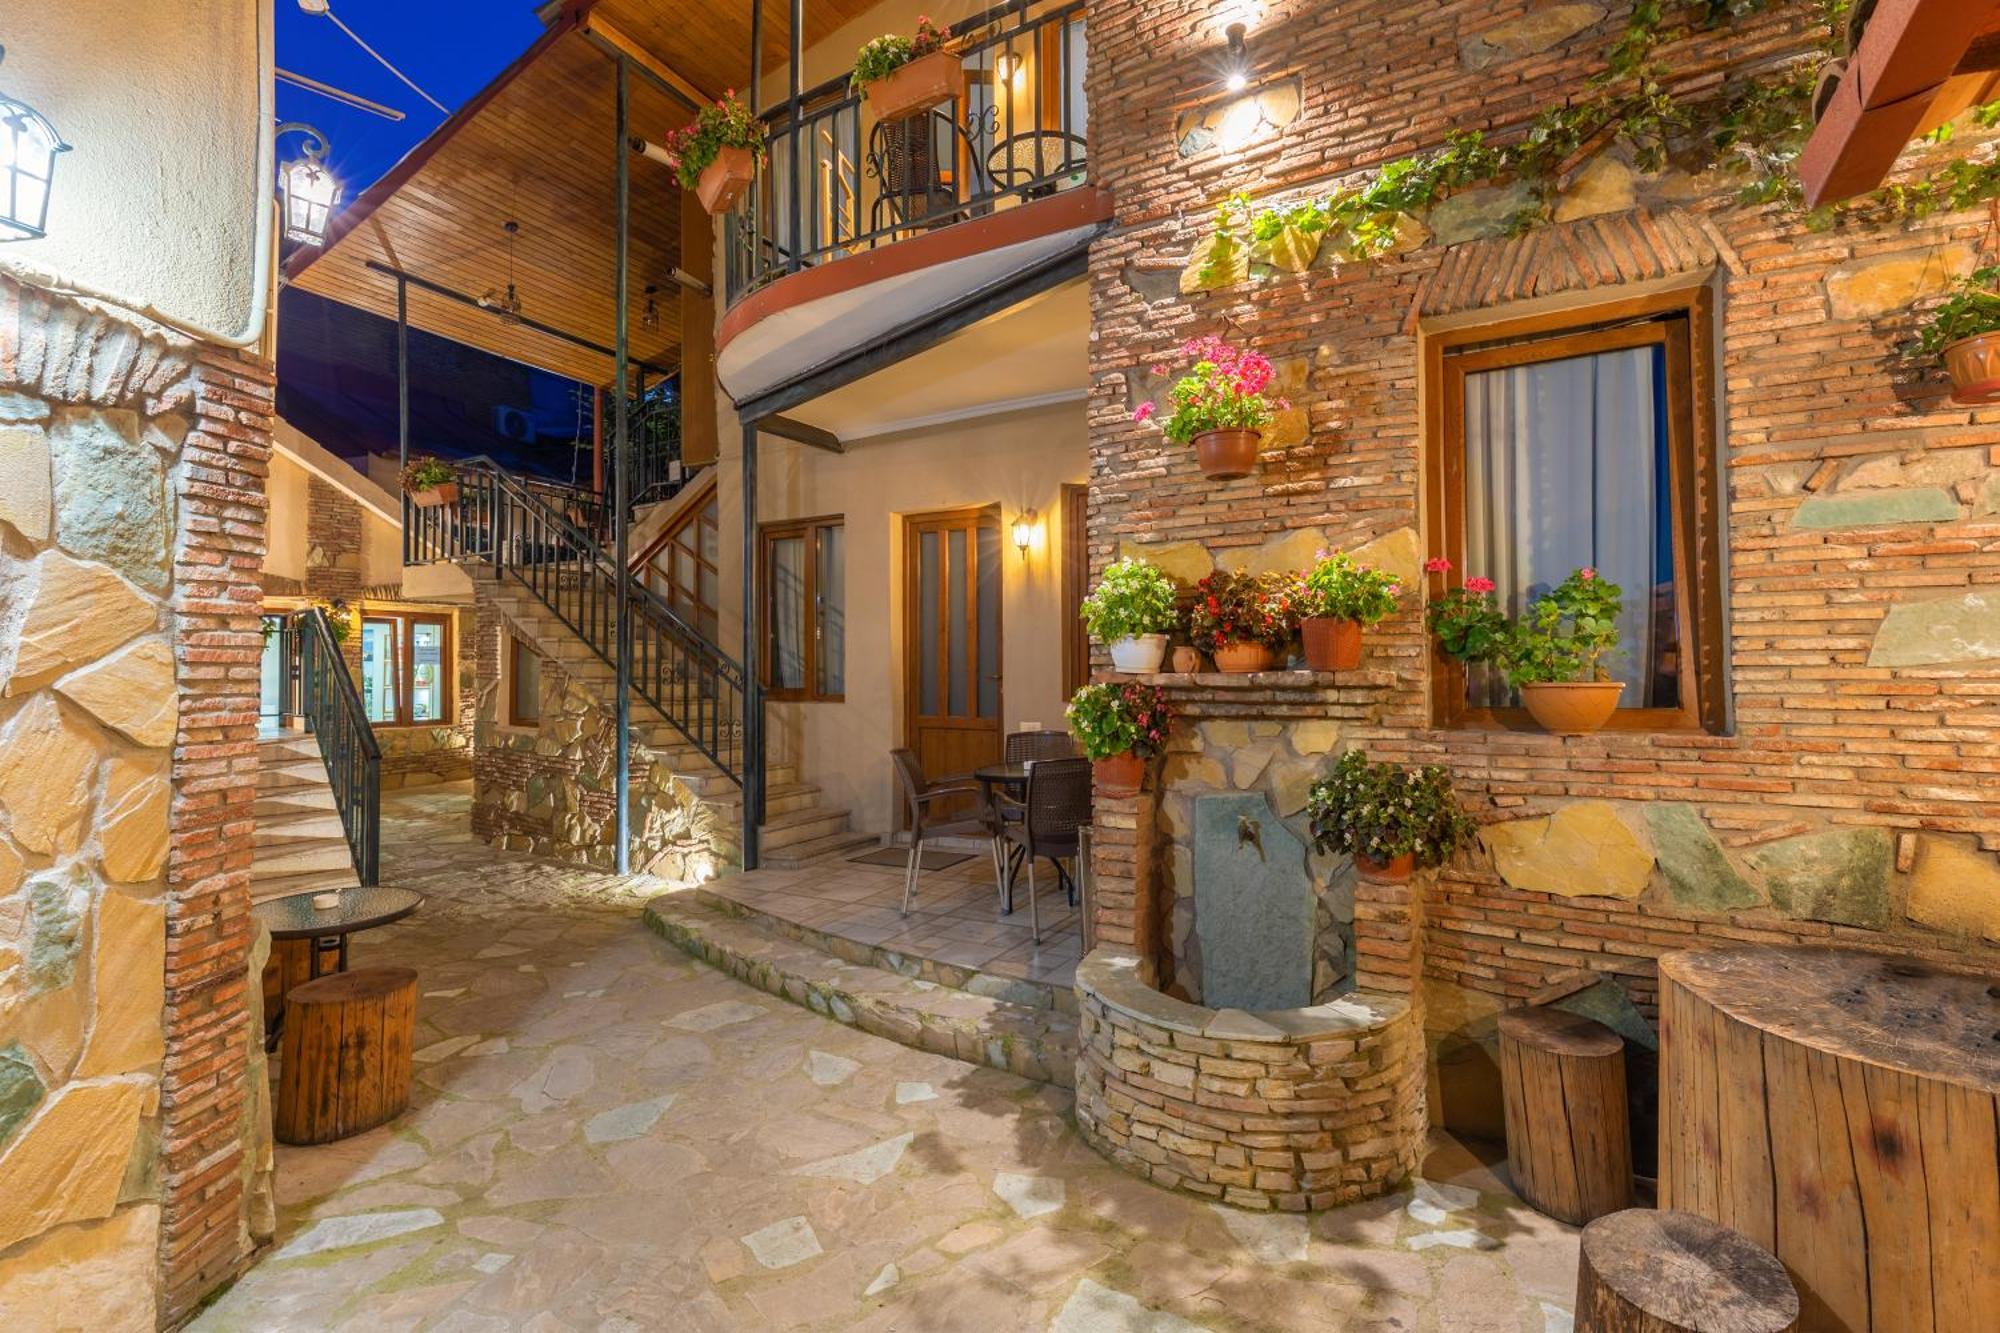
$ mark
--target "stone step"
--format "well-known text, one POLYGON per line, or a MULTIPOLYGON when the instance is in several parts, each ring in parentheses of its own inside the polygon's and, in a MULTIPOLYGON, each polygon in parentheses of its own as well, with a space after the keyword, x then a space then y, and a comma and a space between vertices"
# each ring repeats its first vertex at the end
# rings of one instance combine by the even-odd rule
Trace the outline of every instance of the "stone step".
POLYGON ((302 786, 259 795, 253 805, 253 814, 260 823, 267 819, 282 819, 297 815, 338 811, 338 806, 329 787, 323 783, 317 786, 302 786))
POLYGON ((333 840, 345 845, 345 829, 338 811, 330 808, 276 813, 258 818, 252 845, 257 848, 290 845, 305 840, 333 840))
POLYGON ((255 882, 309 872, 345 870, 352 876, 352 855, 345 839, 313 839, 261 849, 252 857, 251 880, 255 882))
POLYGON ((778 934, 756 920, 732 916, 693 892, 654 897, 642 914, 647 927, 679 948, 754 986, 807 1007, 834 1020, 905 1045, 1064 1087, 1073 1087, 1077 1042, 1077 1021, 1068 1014, 971 993, 835 957, 778 934))
POLYGON ((308 759, 319 760, 321 755, 317 737, 311 733, 291 732, 281 736, 260 738, 258 742, 259 764, 279 764, 291 761, 308 759))
POLYGON ((269 794, 292 791, 304 787, 328 788, 329 781, 324 762, 315 754, 312 758, 289 758, 280 762, 260 764, 258 793, 269 794))
POLYGON ((357 886, 358 882, 350 864, 340 871, 320 870, 259 879, 253 876, 250 889, 252 903, 303 893, 357 886))
POLYGON ((763 868, 778 870, 793 869, 843 856, 857 850, 880 845, 877 835, 863 831, 850 830, 775 849, 760 846, 760 863, 763 868))
POLYGON ((1076 992, 1070 987, 983 972, 975 968, 952 964, 837 935, 808 924, 787 920, 748 902, 739 901, 727 895, 727 880, 695 890, 701 900, 727 915, 757 923, 766 930, 849 962, 874 967, 901 976, 1031 1008, 1049 1009, 1072 1015, 1077 1012, 1076 992))
POLYGON ((848 832, 851 827, 850 813, 844 810, 832 810, 816 806, 784 813, 766 811, 766 817, 760 825, 760 847, 770 854, 787 847, 812 842, 830 836, 848 832))

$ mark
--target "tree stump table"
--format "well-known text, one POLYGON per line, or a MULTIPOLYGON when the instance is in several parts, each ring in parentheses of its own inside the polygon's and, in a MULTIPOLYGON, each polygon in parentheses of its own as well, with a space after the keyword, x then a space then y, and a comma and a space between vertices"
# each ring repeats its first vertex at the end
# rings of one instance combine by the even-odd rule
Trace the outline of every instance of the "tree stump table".
POLYGON ((1633 1209, 1602 1216, 1585 1227, 1581 1236, 1575 1316, 1576 1333, 1789 1333, 1798 1326, 1800 1302, 1785 1269, 1772 1255, 1726 1227, 1685 1212, 1633 1209))
POLYGON ((1660 961, 1662 1100, 1660 1205, 1712 1218, 1773 1252, 1797 1282, 1806 1333, 1971 1333, 2000 1327, 2000 1006, 1995 978, 1951 971, 1886 954, 1825 948, 1770 948, 1670 954, 1660 961))
POLYGON ((1498 1021, 1506 1140, 1510 1173, 1523 1199, 1549 1216, 1577 1225, 1631 1206, 1633 1189, 1623 1038, 1594 1020, 1553 1008, 1528 1008, 1503 1012, 1498 1021))
POLYGON ((285 1144, 306 1145, 331 1142, 383 1124, 406 1109, 409 1101, 417 973, 407 967, 376 967, 328 975, 299 985, 287 995, 278 1094, 273 1120, 274 1137, 285 1144))

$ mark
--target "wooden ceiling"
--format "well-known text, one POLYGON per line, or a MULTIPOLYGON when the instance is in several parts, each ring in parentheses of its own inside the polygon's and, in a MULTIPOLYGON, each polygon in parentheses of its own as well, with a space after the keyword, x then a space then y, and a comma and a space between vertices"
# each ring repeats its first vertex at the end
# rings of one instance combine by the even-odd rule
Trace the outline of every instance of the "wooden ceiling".
MULTIPOLYGON (((748 85, 750 36, 754 0, 594 0, 592 16, 628 35, 672 69, 712 98, 729 89, 744 90, 748 85)), ((882 0, 805 0, 805 46, 821 42, 840 27, 877 7, 882 0)), ((762 0, 763 68, 767 72, 784 68, 789 58, 790 0, 762 0)))
MULTIPOLYGON (((512 265, 523 316, 609 348, 615 331, 615 62, 565 14, 534 46, 373 187, 343 208, 324 250, 300 250, 286 263, 287 278, 306 290, 391 318, 396 314, 396 281, 367 267, 372 261, 477 298, 508 282, 507 220, 519 221, 512 265)), ((679 309, 671 272, 679 262, 681 190, 666 167, 634 157, 631 174, 631 340, 634 359, 669 368, 678 362, 679 309), (658 327, 642 324, 646 286, 657 286, 658 327)), ((465 344, 593 384, 610 383, 613 359, 467 305, 411 288, 411 324, 465 344)), ((632 133, 654 140, 691 117, 684 105, 633 69, 632 133)))

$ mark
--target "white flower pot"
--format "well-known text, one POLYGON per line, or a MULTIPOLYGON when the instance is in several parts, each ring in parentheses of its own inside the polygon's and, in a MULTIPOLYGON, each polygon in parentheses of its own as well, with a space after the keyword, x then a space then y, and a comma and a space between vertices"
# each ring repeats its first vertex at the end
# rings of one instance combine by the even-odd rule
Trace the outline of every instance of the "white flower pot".
POLYGON ((1109 647, 1114 669, 1118 672, 1132 674, 1146 674, 1160 671, 1168 646, 1167 636, 1163 634, 1150 634, 1116 640, 1109 647))

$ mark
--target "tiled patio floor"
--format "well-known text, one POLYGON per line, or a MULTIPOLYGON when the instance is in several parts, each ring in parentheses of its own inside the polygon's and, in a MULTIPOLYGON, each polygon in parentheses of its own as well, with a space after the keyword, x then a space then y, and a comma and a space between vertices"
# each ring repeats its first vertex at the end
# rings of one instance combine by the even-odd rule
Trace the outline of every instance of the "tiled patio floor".
POLYGON ((902 916, 903 868, 832 861, 796 870, 755 872, 726 878, 708 886, 709 890, 767 915, 866 944, 1000 975, 1070 988, 1081 953, 1080 921, 1046 860, 1038 868, 1042 944, 1036 947, 1030 933, 1027 871, 1021 870, 1016 880, 1014 912, 1001 917, 990 858, 983 847, 955 866, 921 874, 910 915, 902 916))
POLYGON ((356 940, 355 964, 403 963, 420 969, 416 1092, 411 1110, 387 1127, 325 1148, 280 1148, 278 1242, 192 1325, 197 1330, 486 1333, 619 1333, 790 1329, 922 1333, 1176 1333, 1338 1329, 1345 1333, 1568 1333, 1577 1233, 1523 1207, 1476 1154, 1440 1137, 1415 1188, 1383 1200, 1306 1218, 1250 1214, 1155 1189, 1110 1166, 1076 1138, 1061 1090, 903 1047, 815 1016, 689 960, 640 926, 637 905, 660 886, 492 852, 469 838, 464 788, 386 795, 385 879, 428 895, 416 916, 356 940))

